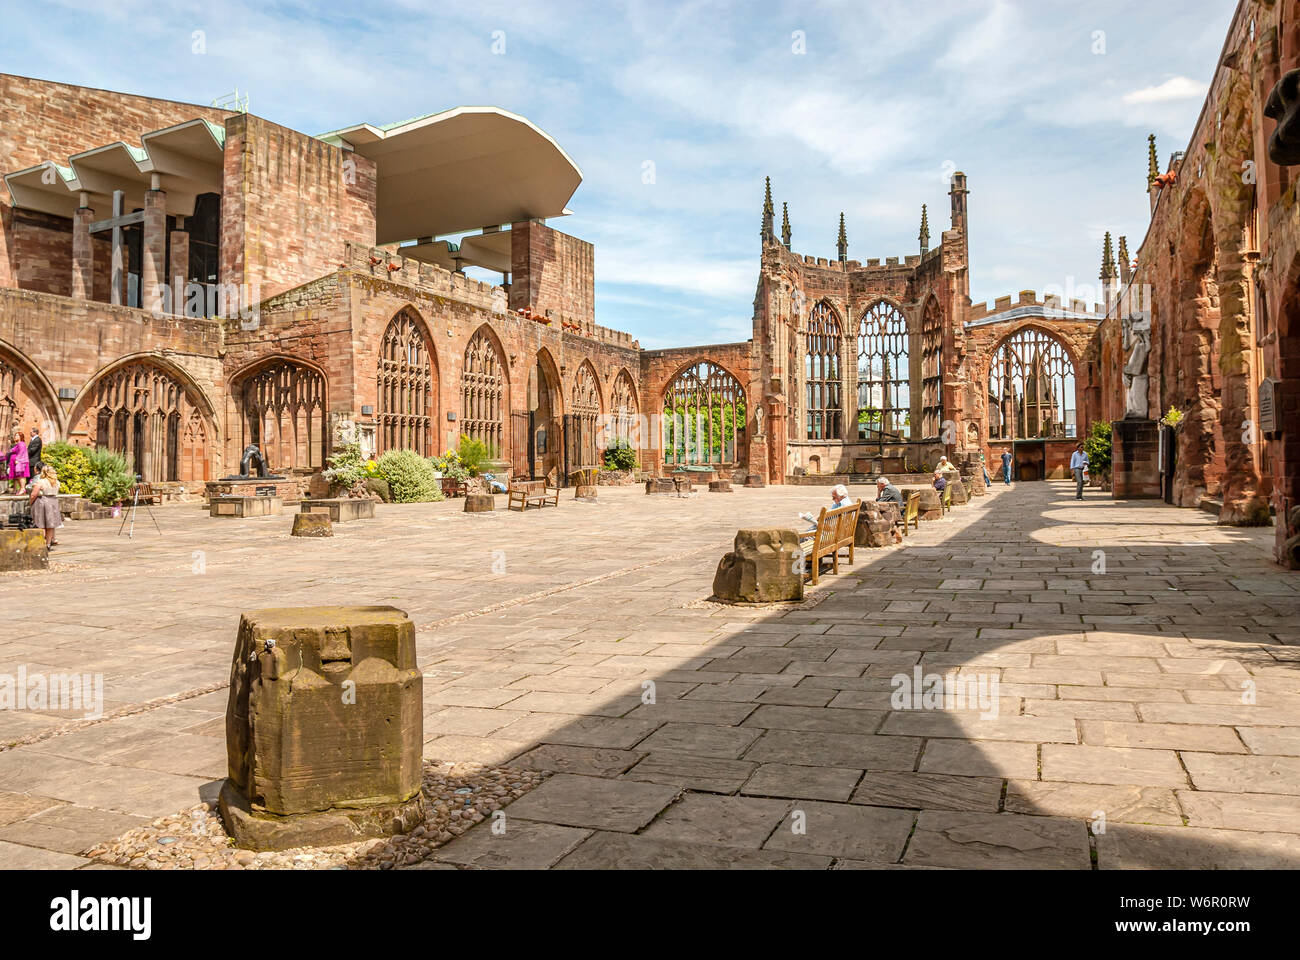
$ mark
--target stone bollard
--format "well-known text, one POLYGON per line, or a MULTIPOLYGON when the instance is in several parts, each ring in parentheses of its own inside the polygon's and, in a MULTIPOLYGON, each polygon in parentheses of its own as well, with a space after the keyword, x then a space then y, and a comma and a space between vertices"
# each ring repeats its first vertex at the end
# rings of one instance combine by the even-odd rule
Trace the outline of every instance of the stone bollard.
POLYGON ((294 520, 291 535, 297 537, 321 538, 333 536, 332 523, 330 517, 327 513, 300 513, 294 515, 294 520))
POLYGON ((676 489, 674 482, 671 478, 650 478, 646 480, 646 491, 647 495, 660 494, 670 494, 675 493, 676 489))
POLYGON ((951 502, 953 506, 960 506, 969 503, 969 497, 967 489, 965 485, 956 475, 957 474, 948 474, 949 485, 952 490, 951 502))
POLYGON ((743 486, 747 488, 761 488, 765 487, 765 483, 761 475, 755 474, 750 474, 746 476, 743 486))
POLYGON ((465 499, 463 511, 476 513, 483 512, 492 512, 495 508, 495 497, 491 494, 467 494, 465 499))
POLYGON ((717 569, 713 586, 714 594, 719 599, 740 602, 757 603, 804 599, 804 560, 797 533, 791 529, 739 530, 735 538, 733 551, 722 558, 717 569))
POLYGON ((422 675, 416 663, 414 626, 403 611, 390 606, 272 608, 245 613, 241 618, 232 667, 226 726, 229 777, 220 791, 219 810, 228 831, 238 846, 261 850, 331 845, 407 832, 425 819, 422 797, 422 675))
POLYGON ((986 489, 982 475, 972 474, 962 478, 968 493, 972 496, 978 497, 986 495, 986 489))
POLYGON ((48 548, 42 531, 38 529, 0 531, 0 571, 46 569, 48 565, 48 548))
POLYGON ((709 488, 710 492, 733 492, 730 481, 723 479, 713 480, 709 482, 709 488))
POLYGON ((580 485, 575 488, 575 500, 587 502, 594 502, 597 500, 598 488, 596 485, 580 485))

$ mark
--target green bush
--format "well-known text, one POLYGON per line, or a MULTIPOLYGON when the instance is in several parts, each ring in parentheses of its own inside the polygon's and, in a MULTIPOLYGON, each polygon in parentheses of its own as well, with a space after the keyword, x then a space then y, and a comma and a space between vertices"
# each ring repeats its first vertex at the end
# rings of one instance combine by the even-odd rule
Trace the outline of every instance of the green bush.
POLYGON ((462 434, 459 442, 458 455, 460 462, 468 472, 470 476, 478 476, 483 470, 485 462, 496 458, 496 451, 485 442, 462 434))
POLYGON ((464 481, 471 475, 461 461, 459 453, 455 450, 448 450, 443 456, 428 458, 432 468, 443 477, 458 481, 464 481))
POLYGON ((91 472, 85 482, 84 497, 104 506, 122 502, 129 494, 132 486, 135 482, 135 473, 130 457, 102 448, 87 452, 91 472))
POLYGON ((389 484, 394 502, 405 503, 439 501, 443 499, 441 485, 429 460, 412 450, 398 450, 385 453, 377 462, 380 475, 389 484))
POLYGON ((82 496, 86 494, 87 483, 91 474, 91 461, 85 449, 64 441, 57 441, 42 448, 41 458, 44 463, 54 467, 58 475, 61 493, 82 496))
POLYGON ((354 442, 343 445, 336 454, 328 459, 331 466, 322 472, 323 479, 332 484, 337 484, 345 490, 349 490, 358 482, 367 476, 366 463, 361 454, 360 443, 354 442))
POLYGON ((638 468, 638 461, 636 452, 626 440, 618 440, 603 452, 603 463, 606 469, 615 470, 634 470, 638 468))
POLYGON ((1110 421, 1096 420, 1090 423, 1088 436, 1084 439, 1084 449, 1089 459, 1089 473, 1096 475, 1109 475, 1112 464, 1112 425, 1110 421))

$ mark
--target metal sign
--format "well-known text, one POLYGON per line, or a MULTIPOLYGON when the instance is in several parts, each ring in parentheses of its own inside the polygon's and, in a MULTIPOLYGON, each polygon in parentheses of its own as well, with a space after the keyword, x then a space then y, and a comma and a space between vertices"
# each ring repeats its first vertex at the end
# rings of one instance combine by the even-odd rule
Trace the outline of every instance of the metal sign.
POLYGON ((1261 381, 1258 390, 1258 399, 1260 431, 1265 434, 1271 434, 1279 431, 1277 414, 1280 398, 1280 381, 1274 378, 1267 378, 1261 381))

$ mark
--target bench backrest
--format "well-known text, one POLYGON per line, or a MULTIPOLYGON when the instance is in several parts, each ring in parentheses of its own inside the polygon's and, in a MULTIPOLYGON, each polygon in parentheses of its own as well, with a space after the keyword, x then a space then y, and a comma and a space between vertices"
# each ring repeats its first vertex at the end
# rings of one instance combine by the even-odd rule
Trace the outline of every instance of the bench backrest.
POLYGON ((818 553, 849 544, 854 540, 861 503, 855 502, 842 507, 836 508, 822 508, 819 516, 815 543, 818 553))
POLYGON ((945 487, 943 495, 943 504, 944 508, 950 508, 952 504, 952 486, 950 482, 945 487))
POLYGON ((906 507, 905 518, 909 520, 916 518, 919 514, 919 508, 921 497, 920 493, 909 493, 907 498, 906 507))

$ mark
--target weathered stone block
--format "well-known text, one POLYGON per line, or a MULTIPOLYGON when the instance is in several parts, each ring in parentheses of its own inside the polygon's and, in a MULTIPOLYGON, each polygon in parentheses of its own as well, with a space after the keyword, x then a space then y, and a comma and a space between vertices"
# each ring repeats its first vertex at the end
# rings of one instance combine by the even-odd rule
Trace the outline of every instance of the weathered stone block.
POLYGON ((952 491, 951 503, 955 506, 960 505, 966 505, 969 501, 969 497, 967 489, 962 480, 958 478, 955 473, 949 473, 947 477, 948 483, 952 491))
POLYGON ((295 514, 291 535, 297 537, 308 537, 317 538, 333 536, 332 523, 331 517, 327 513, 319 512, 295 514))
POLYGON ((765 483, 762 477, 757 474, 749 474, 745 479, 744 486, 748 488, 760 488, 765 487, 765 483))
POLYGON ((375 503, 371 498, 339 498, 304 500, 301 506, 301 512, 327 515, 332 522, 339 523, 367 519, 373 519, 375 515, 375 503))
POLYGON ((676 492, 676 486, 672 478, 650 478, 646 480, 646 492, 648 495, 653 494, 672 494, 676 492))
POLYGON ((596 485, 584 485, 575 486, 575 500, 590 502, 594 502, 597 500, 598 488, 596 485))
POLYGON ((987 492, 983 478, 981 474, 973 474, 963 476, 963 482, 969 495, 975 497, 985 496, 987 492))
POLYGON ((492 512, 495 508, 495 497, 490 494, 469 494, 465 497, 464 512, 492 512))
POLYGON ((1125 419, 1114 421, 1112 427, 1112 495, 1114 499, 1155 499, 1163 496, 1159 458, 1159 426, 1154 420, 1125 419))
POLYGON ((732 552, 723 557, 716 572, 713 588, 715 597, 725 600, 756 603, 789 600, 802 600, 804 596, 803 557, 797 532, 787 529, 738 530, 732 552))
POLYGON ((258 849, 283 849, 291 846, 335 844, 406 831, 422 819, 421 787, 422 717, 422 675, 416 663, 414 626, 403 612, 391 606, 272 608, 243 614, 233 657, 226 723, 229 778, 220 793, 220 812, 237 844, 258 849))
POLYGON ((729 493, 733 491, 730 480, 720 479, 718 480, 713 480, 709 482, 709 488, 710 492, 725 492, 729 493))
POLYGON ((858 521, 855 533, 855 546, 878 548, 889 546, 894 542, 894 528, 897 510, 894 504, 880 504, 870 501, 863 501, 858 516, 858 521), (883 507, 889 507, 891 512, 888 516, 883 507))
POLYGON ((37 528, 25 530, 0 530, 0 571, 44 569, 48 567, 48 551, 43 532, 37 528))
POLYGON ((228 517, 245 518, 263 516, 281 515, 283 508, 283 502, 279 497, 265 496, 222 496, 213 498, 209 505, 209 512, 211 517, 228 517))
POLYGON ((920 493, 919 519, 927 521, 940 519, 943 514, 942 506, 939 492, 930 484, 922 485, 900 485, 900 489, 905 498, 912 493, 920 493))

